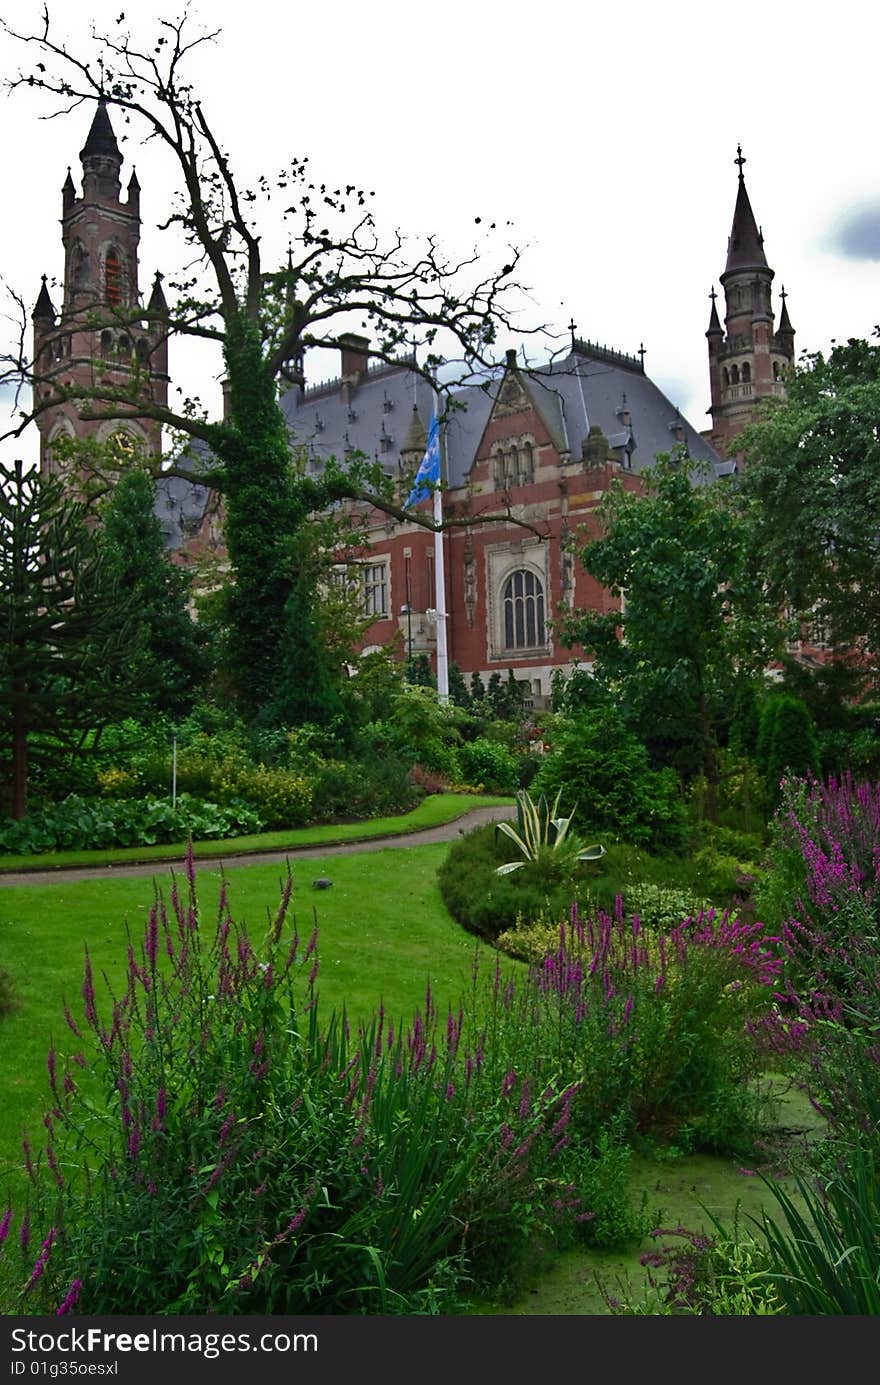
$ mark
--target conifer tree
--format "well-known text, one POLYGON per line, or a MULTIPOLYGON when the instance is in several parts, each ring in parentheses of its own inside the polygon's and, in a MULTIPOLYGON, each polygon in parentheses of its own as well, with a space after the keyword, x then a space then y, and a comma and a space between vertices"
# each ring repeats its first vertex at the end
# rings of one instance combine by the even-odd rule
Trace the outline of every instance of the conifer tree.
MULTIPOLYGON (((153 509, 154 483, 146 471, 136 468, 122 473, 105 507, 102 526, 97 536, 98 551, 103 559, 107 579, 129 597, 139 633, 138 680, 144 693, 149 695, 155 709, 174 715, 186 712, 208 676, 209 664, 204 635, 191 617, 187 604, 191 586, 190 574, 169 560, 161 528, 153 509)), ((130 623, 124 612, 121 619, 130 623)))
POLYGON ((119 607, 130 613, 130 602, 109 584, 81 504, 71 501, 57 479, 26 471, 20 460, 9 466, 0 463, 0 741, 10 747, 9 759, 2 763, 12 817, 21 818, 26 811, 31 762, 34 758, 56 758, 76 747, 86 732, 115 716, 129 714, 141 704, 141 694, 132 680, 132 633, 119 607))

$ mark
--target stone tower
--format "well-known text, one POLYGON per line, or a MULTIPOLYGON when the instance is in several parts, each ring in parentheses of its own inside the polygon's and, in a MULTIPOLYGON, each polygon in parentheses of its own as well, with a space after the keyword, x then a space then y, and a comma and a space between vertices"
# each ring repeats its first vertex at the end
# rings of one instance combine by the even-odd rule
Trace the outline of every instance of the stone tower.
POLYGON ((720 277, 725 299, 725 326, 721 326, 716 308, 714 287, 711 294, 712 305, 707 336, 709 357, 712 425, 707 437, 726 456, 736 451, 732 441, 755 416, 759 402, 770 395, 783 395, 785 375, 794 365, 794 332, 789 319, 783 290, 779 327, 775 332, 771 293, 774 272, 767 264, 761 233, 750 204, 743 173, 744 157, 737 147, 738 187, 725 270, 720 277))
POLYGON ((160 319, 166 307, 158 273, 146 309, 152 316, 144 317, 138 282, 138 252, 140 233, 140 188, 134 171, 129 179, 126 202, 120 200, 122 159, 104 100, 99 103, 81 155, 83 192, 79 198, 69 169, 62 191, 62 240, 64 252, 63 302, 59 313, 51 301, 45 276, 32 316, 34 336, 34 402, 41 439, 41 467, 45 472, 52 468, 52 443, 61 435, 106 438, 119 435, 121 447, 136 443, 152 454, 160 450, 161 429, 157 422, 137 414, 137 399, 166 404, 168 385, 167 334, 160 319), (88 420, 81 417, 83 408, 99 413, 111 407, 99 399, 68 398, 67 391, 99 390, 102 384, 132 393, 132 405, 123 418, 88 420))

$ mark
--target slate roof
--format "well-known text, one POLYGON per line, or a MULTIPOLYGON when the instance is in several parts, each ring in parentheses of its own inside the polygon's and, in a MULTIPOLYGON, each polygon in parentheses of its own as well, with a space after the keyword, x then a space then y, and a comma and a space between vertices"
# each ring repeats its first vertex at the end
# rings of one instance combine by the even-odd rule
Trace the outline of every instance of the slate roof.
MULTIPOLYGON (((161 525, 167 547, 172 551, 180 550, 198 532, 211 492, 209 488, 179 477, 163 476, 156 483, 153 511, 161 525)), ((192 440, 183 459, 192 470, 197 471, 206 466, 210 454, 206 444, 199 440, 192 440)))
POLYGON ((121 164, 122 159, 105 102, 102 98, 98 103, 92 123, 84 146, 80 153, 80 157, 83 161, 93 155, 115 157, 121 164))
MULTIPOLYGON (((652 464, 658 452, 669 452, 676 444, 676 430, 680 428, 689 456, 707 469, 695 468, 695 481, 728 475, 731 468, 646 375, 638 359, 578 341, 565 359, 518 373, 558 450, 578 460, 591 426, 596 425, 636 474, 652 464)), ((306 390, 292 385, 281 398, 292 447, 303 448, 308 469, 318 472, 329 457, 342 461, 354 449, 381 463, 389 474, 397 475, 408 438, 413 439, 413 403, 426 430, 434 399, 429 384, 404 361, 371 368, 344 396, 342 379, 306 390)), ((457 390, 453 397, 462 407, 448 413, 442 429, 444 480, 453 490, 466 484, 504 375, 503 366, 486 391, 476 383, 457 390)), ((172 476, 158 481, 154 509, 172 550, 182 547, 201 522, 210 493, 209 489, 172 476)), ((194 469, 207 465, 210 453, 204 442, 192 441, 188 463, 194 469)))
MULTIPOLYGON (((657 453, 671 450, 676 444, 675 428, 680 427, 690 456, 715 472, 721 459, 643 371, 639 360, 578 342, 566 359, 520 372, 520 376, 558 449, 578 459, 591 425, 597 424, 612 446, 628 453, 632 470, 637 472, 652 464, 657 453)), ((304 392, 295 386, 281 400, 293 446, 303 447, 310 467, 317 470, 331 455, 341 462, 352 448, 381 463, 389 473, 396 474, 412 419, 413 401, 425 426, 431 417, 432 393, 428 384, 403 363, 371 369, 344 397, 341 379, 304 392)), ((450 412, 443 425, 444 479, 452 489, 465 485, 504 374, 502 367, 486 391, 476 384, 456 390, 454 400, 465 407, 450 412)))
POLYGON ((768 268, 763 245, 763 238, 757 225, 747 192, 744 178, 740 169, 737 195, 731 232, 728 243, 728 253, 725 274, 744 268, 768 268))

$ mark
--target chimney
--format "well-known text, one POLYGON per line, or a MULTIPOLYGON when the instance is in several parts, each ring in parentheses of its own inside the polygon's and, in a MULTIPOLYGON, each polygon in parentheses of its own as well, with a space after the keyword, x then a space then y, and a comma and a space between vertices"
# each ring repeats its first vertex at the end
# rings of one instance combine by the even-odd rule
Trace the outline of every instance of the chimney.
POLYGON ((355 383, 359 382, 367 372, 369 342, 368 338, 352 333, 345 333, 338 338, 342 358, 341 365, 341 374, 344 380, 351 380, 355 383))

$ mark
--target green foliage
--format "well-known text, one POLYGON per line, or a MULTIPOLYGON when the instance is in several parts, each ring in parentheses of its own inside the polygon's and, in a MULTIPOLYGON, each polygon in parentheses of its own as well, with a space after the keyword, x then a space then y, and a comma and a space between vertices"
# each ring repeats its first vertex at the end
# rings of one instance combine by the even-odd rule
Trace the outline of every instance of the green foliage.
POLYGON ((465 928, 490 941, 519 923, 548 918, 555 920, 566 916, 574 899, 588 897, 591 882, 588 877, 568 876, 554 880, 535 878, 529 871, 520 871, 511 876, 498 876, 498 867, 504 863, 509 853, 495 827, 490 824, 466 834, 450 848, 438 872, 438 881, 443 900, 451 915, 465 928))
POLYGON ((32 757, 62 760, 75 751, 85 731, 144 702, 135 671, 137 645, 130 643, 123 613, 132 611, 129 596, 116 590, 109 580, 85 521, 85 507, 67 498, 60 480, 33 471, 26 473, 20 460, 11 467, 0 465, 0 746, 0 769, 13 817, 25 814, 32 757))
POLYGON ((818 1192, 805 1177, 795 1180, 803 1211, 780 1185, 770 1182, 768 1186, 778 1205, 779 1217, 764 1215, 761 1226, 767 1241, 770 1277, 788 1314, 816 1316, 835 1315, 876 1316, 880 1313, 880 1180, 876 1149, 856 1143, 830 1176, 823 1178, 818 1192))
POLYGON ((462 775, 466 783, 483 786, 484 790, 505 794, 515 794, 518 785, 520 759, 503 745, 484 736, 462 743, 457 752, 462 775))
POLYGON ((472 705, 476 706, 477 704, 482 703, 486 696, 486 689, 479 671, 475 671, 471 677, 470 690, 470 694, 472 705))
POLYGON ((511 839, 521 855, 521 860, 505 863, 495 869, 497 875, 507 875, 515 871, 528 869, 535 882, 549 887, 569 880, 578 864, 597 861, 605 852, 601 844, 585 847, 579 839, 569 835, 574 812, 565 817, 558 815, 560 793, 551 807, 543 795, 535 801, 526 791, 521 790, 516 793, 517 813, 517 828, 506 822, 499 823, 497 830, 511 839))
POLYGON ((34 810, 20 820, 0 819, 0 851, 24 855, 64 849, 89 849, 180 842, 191 836, 196 839, 218 839, 261 830, 263 820, 250 804, 239 800, 222 805, 197 799, 182 792, 173 808, 170 799, 137 798, 125 799, 86 799, 71 794, 58 804, 34 810))
POLYGON ((451 781, 460 782, 461 773, 457 752, 461 737, 457 722, 460 713, 455 707, 442 705, 434 688, 404 684, 392 699, 383 723, 383 733, 396 753, 410 765, 417 763, 451 781))
POLYGON ((751 527, 754 568, 766 578, 772 598, 809 622, 820 621, 838 652, 863 679, 876 670, 880 638, 880 598, 876 576, 876 536, 880 526, 880 478, 876 422, 880 409, 880 346, 852 338, 825 355, 811 353, 787 383, 785 399, 769 401, 761 421, 746 429, 739 440, 747 459, 740 486, 743 511, 751 527))
POLYGON ((716 1233, 710 1236, 681 1227, 670 1229, 659 1227, 650 1232, 656 1241, 656 1249, 642 1256, 642 1263, 648 1267, 648 1289, 640 1299, 609 1300, 611 1312, 621 1316, 670 1315, 722 1316, 776 1316, 786 1311, 774 1281, 772 1262, 763 1241, 744 1233, 737 1220, 731 1232, 712 1217, 716 1233))
POLYGON ((615 696, 629 724, 643 734, 656 763, 673 766, 686 777, 701 772, 711 787, 717 783, 717 749, 737 682, 762 669, 778 642, 775 614, 766 601, 759 571, 750 552, 748 530, 732 511, 725 487, 694 483, 690 459, 680 453, 660 457, 646 479, 647 493, 644 497, 615 484, 598 512, 606 531, 581 549, 580 559, 588 573, 614 594, 627 592, 624 613, 575 612, 561 623, 562 638, 595 654, 593 677, 615 696))
POLYGON ((773 806, 778 803, 781 782, 786 776, 801 777, 818 771, 820 756, 813 722, 808 709, 800 699, 788 694, 778 694, 767 698, 762 709, 756 747, 756 757, 765 777, 768 792, 773 806))
POLYGON ((551 748, 541 764, 533 784, 534 791, 552 796, 561 793, 566 804, 577 802, 579 817, 586 830, 654 849, 681 850, 687 833, 686 817, 674 774, 668 770, 657 771, 650 768, 646 748, 626 726, 621 714, 608 705, 591 711, 562 715, 545 732, 551 748))
POLYGON ((454 661, 450 661, 448 667, 448 681, 450 697, 455 705, 466 710, 471 709, 472 699, 462 672, 458 664, 454 661))
POLYGON ((102 512, 102 523, 95 540, 109 580, 127 599, 127 605, 134 613, 134 621, 123 618, 123 637, 134 638, 134 676, 149 697, 152 708, 176 716, 187 711, 207 680, 210 667, 205 636, 188 613, 191 579, 186 570, 170 563, 158 517, 153 513, 154 483, 145 470, 134 468, 122 472, 102 512))

